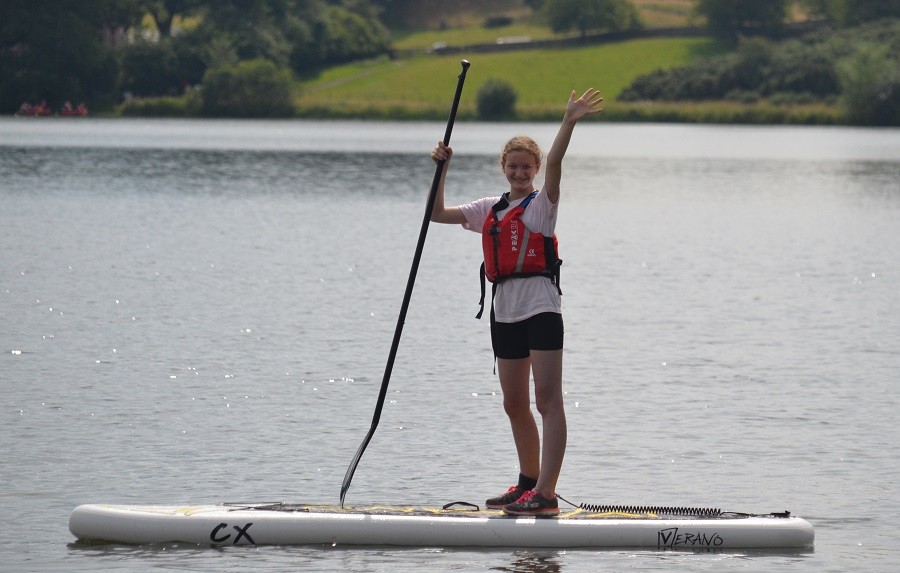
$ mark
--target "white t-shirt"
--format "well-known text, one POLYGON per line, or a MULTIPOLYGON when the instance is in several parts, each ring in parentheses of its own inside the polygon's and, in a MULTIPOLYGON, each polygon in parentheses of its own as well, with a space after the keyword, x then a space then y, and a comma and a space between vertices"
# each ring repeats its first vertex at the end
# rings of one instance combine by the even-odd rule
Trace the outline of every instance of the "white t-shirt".
MULTIPOLYGON (((509 278, 498 284, 494 298, 494 308, 496 321, 508 323, 521 321, 543 312, 561 313, 561 298, 557 287, 548 277, 509 278)), ((523 223, 533 233, 540 233, 546 236, 552 236, 555 231, 558 205, 550 202, 543 188, 526 208, 522 216, 523 223)), ((499 201, 501 197, 487 197, 459 206, 467 221, 462 227, 480 234, 492 207, 499 201)), ((498 217, 502 218, 509 210, 519 205, 524 198, 511 201, 508 208, 498 213, 498 217)))

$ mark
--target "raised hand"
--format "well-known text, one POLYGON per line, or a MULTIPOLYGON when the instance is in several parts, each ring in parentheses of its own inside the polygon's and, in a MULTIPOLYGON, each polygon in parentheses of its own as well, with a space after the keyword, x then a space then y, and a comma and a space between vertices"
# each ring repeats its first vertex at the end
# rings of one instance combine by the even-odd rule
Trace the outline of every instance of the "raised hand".
POLYGON ((565 116, 568 118, 576 121, 586 116, 602 112, 603 110, 601 106, 603 99, 600 95, 599 91, 593 88, 588 88, 580 97, 576 98, 576 92, 573 90, 570 95, 566 108, 565 116))

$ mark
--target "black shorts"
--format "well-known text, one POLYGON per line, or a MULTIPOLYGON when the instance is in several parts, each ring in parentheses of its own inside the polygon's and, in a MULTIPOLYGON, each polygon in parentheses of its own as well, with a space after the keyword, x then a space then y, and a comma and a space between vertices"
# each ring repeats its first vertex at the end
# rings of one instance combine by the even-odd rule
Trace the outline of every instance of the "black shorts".
POLYGON ((559 350, 563 348, 564 328, 561 314, 553 312, 545 312, 515 323, 501 323, 491 319, 491 336, 494 353, 496 357, 506 359, 516 359, 527 358, 532 350, 559 350))

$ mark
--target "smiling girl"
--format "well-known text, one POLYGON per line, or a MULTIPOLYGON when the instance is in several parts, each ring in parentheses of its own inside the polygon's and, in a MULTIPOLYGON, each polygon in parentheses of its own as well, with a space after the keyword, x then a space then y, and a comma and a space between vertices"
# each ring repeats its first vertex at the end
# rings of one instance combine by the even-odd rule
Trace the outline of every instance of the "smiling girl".
POLYGON ((464 205, 447 207, 444 203, 444 184, 453 149, 440 142, 430 155, 435 162, 445 161, 431 217, 434 222, 462 225, 467 229, 481 233, 485 260, 483 273, 494 284, 491 314, 491 336, 503 397, 504 409, 510 421, 520 468, 519 481, 504 494, 487 500, 486 506, 513 515, 555 515, 559 513, 556 489, 566 446, 567 430, 562 391, 563 324, 558 280, 560 260, 557 255, 555 233, 563 159, 577 121, 586 116, 601 112, 602 98, 597 90, 589 87, 580 98, 573 90, 566 105, 564 118, 547 156, 543 186, 539 192, 534 185, 544 159, 539 146, 528 136, 516 136, 506 143, 500 157, 500 165, 509 185, 509 191, 500 197, 487 197, 464 205), (530 376, 534 378, 536 408, 542 417, 543 447, 530 403, 530 376))

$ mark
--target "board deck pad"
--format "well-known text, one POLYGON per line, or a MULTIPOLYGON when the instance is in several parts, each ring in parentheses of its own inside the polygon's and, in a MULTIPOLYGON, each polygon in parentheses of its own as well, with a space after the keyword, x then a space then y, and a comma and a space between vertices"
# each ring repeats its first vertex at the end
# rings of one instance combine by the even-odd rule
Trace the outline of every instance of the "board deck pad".
MULTIPOLYGON (((282 502, 266 503, 232 503, 222 503, 222 506, 236 511, 257 510, 312 513, 415 516, 433 517, 440 516, 470 517, 475 518, 493 517, 507 519, 512 518, 499 510, 484 509, 471 504, 459 505, 466 502, 456 502, 440 507, 416 506, 377 505, 354 507, 345 507, 323 504, 294 504, 282 502)), ((609 519, 636 519, 655 520, 676 517, 698 519, 736 519, 753 516, 749 514, 728 512, 724 513, 717 509, 641 506, 587 506, 583 507, 561 508, 559 515, 539 519, 579 519, 586 520, 609 519)), ((763 514, 773 517, 790 517, 790 512, 763 514)))
POLYGON ((77 507, 70 516, 69 528, 79 541, 134 544, 185 543, 216 546, 249 545, 376 545, 457 547, 637 547, 667 549, 710 550, 734 548, 811 548, 814 540, 813 528, 807 521, 785 512, 762 514, 723 512, 716 509, 625 506, 585 506, 563 509, 556 517, 511 517, 497 511, 453 504, 442 507, 376 505, 357 507, 276 502, 262 503, 226 503, 215 505, 130 505, 90 504, 77 507))

